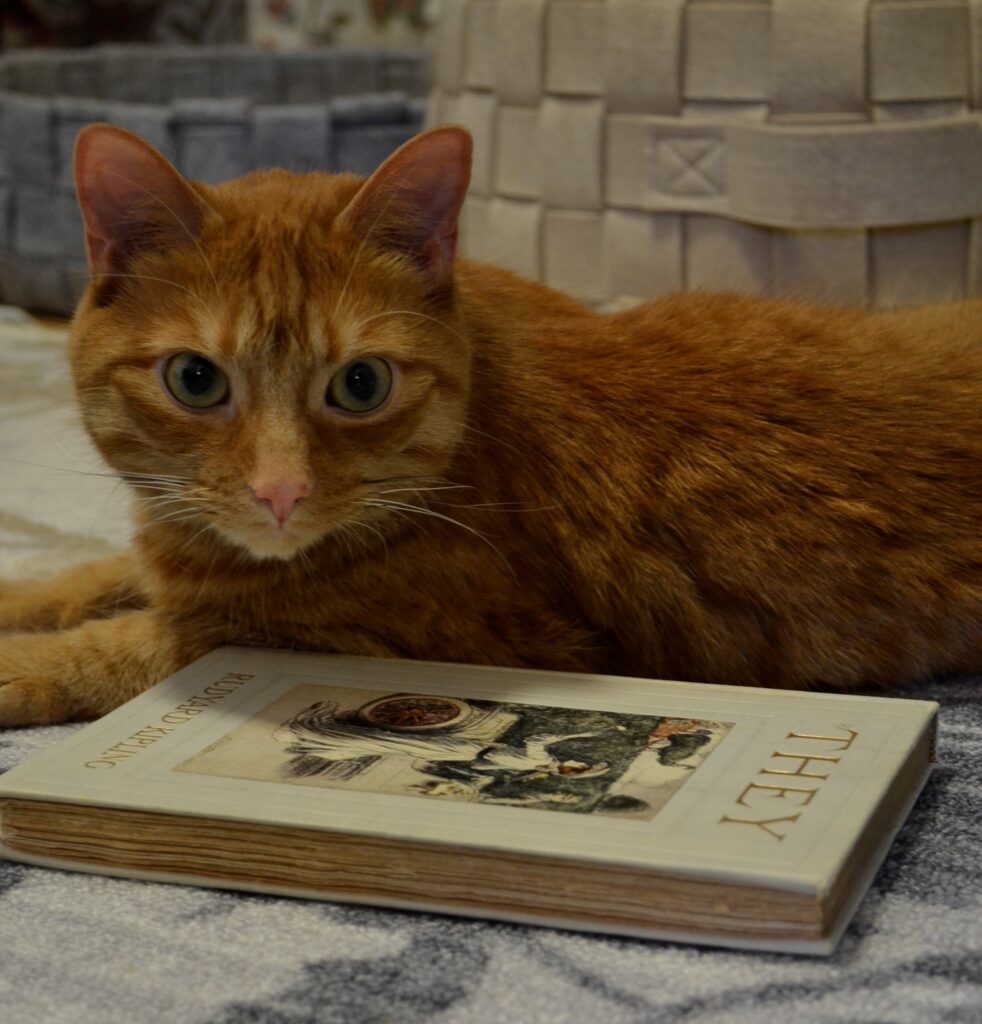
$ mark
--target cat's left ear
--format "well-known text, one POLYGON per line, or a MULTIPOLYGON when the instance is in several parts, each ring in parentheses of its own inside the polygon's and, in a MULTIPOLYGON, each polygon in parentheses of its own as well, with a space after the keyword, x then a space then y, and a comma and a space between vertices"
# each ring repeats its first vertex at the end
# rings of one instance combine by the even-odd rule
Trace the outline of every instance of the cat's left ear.
POLYGON ((468 132, 459 126, 440 126, 425 132, 406 142, 375 171, 337 218, 336 225, 352 230, 363 239, 411 258, 431 286, 443 284, 450 276, 456 251, 459 213, 467 191, 471 168, 472 140, 468 132))
POLYGON ((76 141, 75 154, 75 180, 77 197, 84 221, 90 268, 95 275, 124 273, 138 253, 150 250, 164 250, 194 243, 204 215, 204 204, 192 187, 158 151, 134 134, 111 124, 93 124, 82 129, 76 141))

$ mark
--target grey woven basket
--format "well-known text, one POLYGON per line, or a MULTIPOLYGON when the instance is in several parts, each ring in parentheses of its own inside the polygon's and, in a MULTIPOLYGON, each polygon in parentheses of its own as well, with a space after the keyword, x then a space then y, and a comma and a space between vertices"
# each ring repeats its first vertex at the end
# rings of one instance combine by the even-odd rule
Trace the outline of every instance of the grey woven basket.
POLYGON ((23 51, 0 57, 0 302, 55 314, 69 314, 87 283, 82 224, 72 187, 72 152, 78 129, 92 121, 108 121, 132 130, 156 146, 188 177, 212 183, 265 167, 368 173, 421 126, 427 78, 424 54, 338 49, 276 55, 241 47, 179 48, 115 46, 83 51, 23 51))

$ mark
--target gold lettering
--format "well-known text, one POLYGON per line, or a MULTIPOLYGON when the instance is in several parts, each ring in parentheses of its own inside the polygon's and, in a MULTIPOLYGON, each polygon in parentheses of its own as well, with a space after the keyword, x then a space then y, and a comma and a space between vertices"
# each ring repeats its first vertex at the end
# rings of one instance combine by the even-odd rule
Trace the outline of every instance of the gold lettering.
MULTIPOLYGON (((818 791, 818 786, 801 786, 750 782, 735 800, 736 805, 752 809, 763 809, 776 800, 789 801, 793 807, 803 808, 810 805, 818 791)), ((830 754, 808 754, 776 750, 771 755, 771 759, 788 759, 799 763, 793 768, 764 767, 758 771, 757 775, 774 775, 804 779, 825 780, 830 777, 827 773, 811 770, 811 766, 839 764, 841 757, 830 754)), ((858 731, 844 725, 839 725, 843 735, 835 735, 789 732, 785 739, 834 744, 829 749, 838 753, 851 747, 859 735, 858 731)), ((800 818, 801 810, 791 815, 758 820, 725 816, 718 823, 743 824, 759 828, 781 842, 789 834, 788 830, 780 831, 771 827, 784 823, 792 824, 800 818)))
POLYGON ((162 716, 162 721, 171 724, 182 724, 189 720, 190 716, 188 713, 180 713, 176 710, 162 716))
POLYGON ((235 692, 242 683, 255 678, 252 674, 228 673, 219 680, 205 687, 201 695, 192 695, 183 703, 161 717, 161 724, 145 726, 123 741, 105 751, 96 758, 84 763, 89 768, 112 768, 118 761, 127 759, 173 731, 173 727, 183 724, 210 707, 230 693, 235 692))
POLYGON ((838 742, 843 745, 831 749, 836 750, 845 750, 849 748, 858 736, 858 731, 845 726, 839 726, 848 734, 847 737, 806 734, 802 734, 790 732, 786 738, 820 741, 823 742, 838 742))
POLYGON ((779 841, 783 841, 786 835, 778 832, 768 826, 785 822, 796 822, 800 816, 801 811, 796 814, 784 817, 762 820, 739 819, 730 817, 726 815, 721 818, 719 823, 724 823, 743 824, 756 827, 761 829, 779 841))
POLYGON ((160 726, 147 726, 134 734, 134 737, 158 739, 167 734, 173 731, 173 729, 160 726))
POLYGON ((749 807, 754 806, 746 800, 747 794, 754 790, 763 790, 770 799, 790 799, 784 795, 790 793, 806 794, 805 798, 799 801, 795 806, 807 806, 818 792, 817 788, 798 787, 763 784, 751 782, 737 800, 737 804, 749 807))
MULTIPOLYGON (((227 684, 223 685, 219 683, 208 686, 203 690, 203 694, 207 697, 214 699, 218 699, 233 691, 234 687, 227 684)), ((201 699, 206 699, 202 697, 201 699)))
POLYGON ((805 755, 793 753, 775 752, 770 757, 775 758, 798 759, 801 763, 796 770, 765 768, 760 770, 759 774, 773 774, 822 779, 827 779, 829 775, 809 772, 806 769, 810 761, 818 761, 832 763, 838 763, 840 759, 826 755, 805 755))
POLYGON ((182 712, 189 716, 197 715, 209 705, 198 705, 196 697, 192 699, 179 706, 174 710, 177 712, 182 712))

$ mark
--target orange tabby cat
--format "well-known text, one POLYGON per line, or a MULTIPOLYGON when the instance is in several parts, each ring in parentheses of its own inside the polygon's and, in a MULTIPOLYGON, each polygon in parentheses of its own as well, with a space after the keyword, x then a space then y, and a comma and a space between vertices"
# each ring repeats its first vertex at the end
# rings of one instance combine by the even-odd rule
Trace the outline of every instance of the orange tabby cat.
POLYGON ((982 666, 982 302, 945 312, 882 316, 735 296, 683 295, 607 316, 494 267, 455 259, 456 222, 469 176, 470 139, 459 127, 435 128, 405 145, 370 178, 265 171, 214 188, 186 181, 147 143, 103 124, 80 135, 75 169, 93 278, 74 321, 70 356, 83 417, 97 446, 136 493, 137 536, 133 553, 40 582, 0 585, 0 628, 21 632, 0 639, 0 723, 12 725, 100 715, 214 646, 226 642, 789 687, 855 688, 982 666))

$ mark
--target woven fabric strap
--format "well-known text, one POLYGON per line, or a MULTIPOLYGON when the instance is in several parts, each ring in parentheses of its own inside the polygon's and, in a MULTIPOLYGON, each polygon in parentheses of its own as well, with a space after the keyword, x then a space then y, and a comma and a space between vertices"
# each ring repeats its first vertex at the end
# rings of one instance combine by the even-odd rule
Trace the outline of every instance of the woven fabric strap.
POLYGON ((673 118, 615 115, 610 118, 606 200, 612 205, 654 212, 713 213, 770 227, 807 228, 882 227, 956 220, 976 216, 982 208, 982 117, 975 114, 920 122, 809 126, 712 122, 686 123, 673 118))

